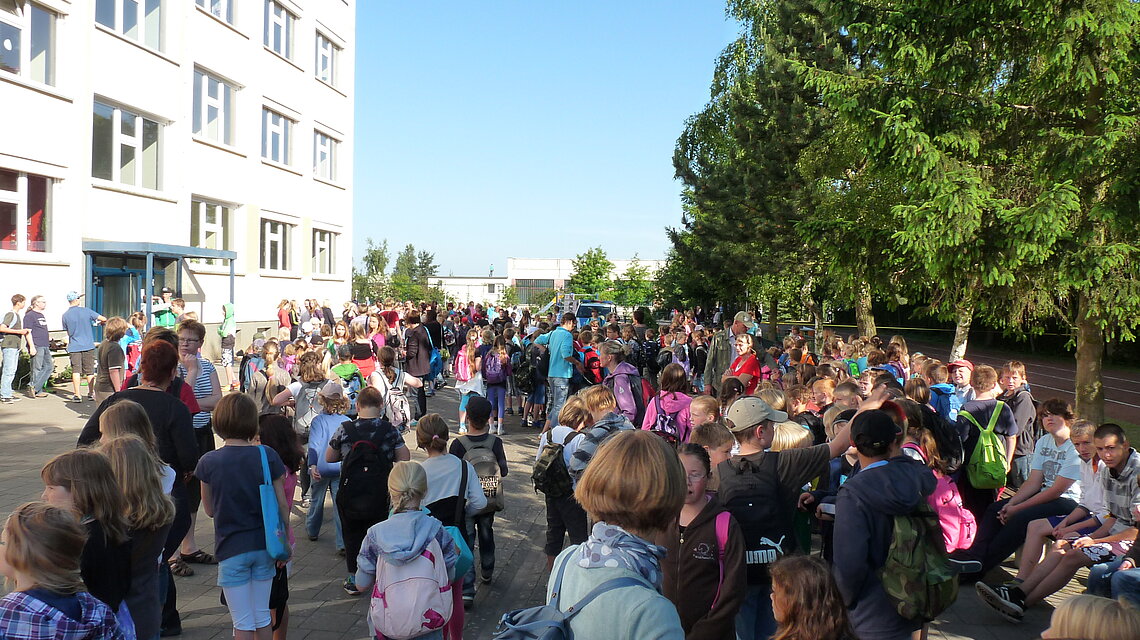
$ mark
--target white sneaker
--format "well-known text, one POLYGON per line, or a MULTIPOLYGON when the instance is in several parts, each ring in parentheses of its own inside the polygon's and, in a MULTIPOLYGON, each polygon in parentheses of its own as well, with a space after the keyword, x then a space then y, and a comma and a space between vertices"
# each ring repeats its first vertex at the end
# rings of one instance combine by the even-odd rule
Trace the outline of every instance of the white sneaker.
POLYGON ((497 435, 501 436, 504 435, 504 430, 502 424, 499 424, 497 428, 497 435))

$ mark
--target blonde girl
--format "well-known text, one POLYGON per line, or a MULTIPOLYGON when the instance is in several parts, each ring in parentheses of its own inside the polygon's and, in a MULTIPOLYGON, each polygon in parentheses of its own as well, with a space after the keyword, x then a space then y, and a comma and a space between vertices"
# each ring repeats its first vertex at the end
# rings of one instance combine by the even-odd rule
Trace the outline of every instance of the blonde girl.
POLYGON ((41 477, 45 486, 41 499, 50 504, 72 510, 88 531, 88 539, 81 556, 81 574, 91 593, 117 613, 127 594, 130 581, 130 553, 128 524, 125 518, 125 501, 113 473, 109 460, 99 452, 91 449, 77 449, 57 456, 48 461, 41 470, 41 477))
POLYGON ((1049 626, 1041 635, 1042 639, 1114 640, 1140 637, 1140 615, 1134 607, 1123 598, 1115 600, 1089 595, 1075 595, 1060 604, 1052 615, 1049 626))
MULTIPOLYGON (((457 388, 470 381, 480 369, 481 360, 479 356, 479 340, 478 331, 467 331, 465 346, 460 349, 456 357, 455 371, 457 382, 457 388)), ((466 433, 466 408, 471 395, 478 395, 473 391, 462 392, 459 408, 459 431, 461 435, 466 433)))
POLYGON ((272 400, 291 383, 291 375, 281 366, 279 342, 274 341, 267 341, 263 348, 264 370, 251 375, 251 383, 248 387, 246 392, 254 401, 258 409, 259 415, 284 413, 283 407, 273 405, 272 400))
POLYGON ((80 560, 88 534, 71 510, 40 502, 28 502, 17 507, 7 519, 3 529, 0 547, 0 572, 15 589, 0 599, 0 638, 19 638, 23 640, 85 640, 89 638, 104 640, 126 640, 111 608, 87 592, 80 571, 80 560), (60 607, 72 610, 66 614, 60 607))
POLYGON ((123 399, 109 406, 101 415, 99 421, 99 428, 103 438, 115 438, 127 435, 134 435, 142 441, 161 464, 160 475, 161 486, 163 493, 168 494, 172 491, 177 475, 173 468, 161 460, 158 450, 156 435, 148 415, 141 405, 131 400, 123 399))

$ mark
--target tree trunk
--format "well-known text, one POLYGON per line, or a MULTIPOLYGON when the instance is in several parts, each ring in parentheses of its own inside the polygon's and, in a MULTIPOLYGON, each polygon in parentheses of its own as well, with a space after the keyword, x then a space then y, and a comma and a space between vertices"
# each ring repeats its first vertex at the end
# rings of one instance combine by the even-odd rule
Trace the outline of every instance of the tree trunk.
POLYGON ((780 341, 778 325, 778 313, 779 309, 778 305, 779 301, 778 297, 772 296, 770 300, 768 324, 769 324, 769 338, 775 342, 779 343, 780 341))
POLYGON ((1085 294, 1080 294, 1078 300, 1077 320, 1075 392, 1075 411, 1078 416, 1095 424, 1101 424, 1104 420, 1104 393, 1102 381, 1102 366, 1105 342, 1103 333, 1090 307, 1090 302, 1085 294))
POLYGON ((973 301, 963 302, 957 309, 956 327, 954 339, 949 359, 952 362, 965 357, 969 333, 975 309, 973 301))
POLYGON ((872 306, 872 297, 869 284, 864 280, 857 285, 856 298, 856 306, 855 311, 856 317, 857 331, 860 336, 869 337, 873 336, 877 334, 877 329, 872 306))

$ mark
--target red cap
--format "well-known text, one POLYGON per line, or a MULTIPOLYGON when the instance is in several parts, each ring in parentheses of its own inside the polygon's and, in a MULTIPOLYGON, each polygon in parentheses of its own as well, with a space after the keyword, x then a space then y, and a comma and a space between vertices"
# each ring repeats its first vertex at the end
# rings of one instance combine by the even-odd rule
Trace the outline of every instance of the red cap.
POLYGON ((963 359, 959 359, 948 364, 947 367, 949 371, 957 367, 964 367, 972 371, 974 370, 974 365, 970 361, 963 359))

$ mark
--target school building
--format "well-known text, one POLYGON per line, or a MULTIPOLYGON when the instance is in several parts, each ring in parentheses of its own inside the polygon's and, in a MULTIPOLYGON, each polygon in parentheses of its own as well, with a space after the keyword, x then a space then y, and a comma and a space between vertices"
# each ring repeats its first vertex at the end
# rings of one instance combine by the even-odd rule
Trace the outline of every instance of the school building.
MULTIPOLYGON (((471 301, 484 304, 494 304, 499 301, 502 293, 508 286, 515 287, 521 305, 541 307, 550 300, 538 298, 547 291, 562 289, 573 273, 573 258, 525 258, 507 257, 506 276, 496 276, 492 273, 486 276, 451 276, 434 278, 432 282, 444 290, 449 298, 464 302, 471 301)), ((610 259, 614 266, 610 277, 617 278, 626 272, 632 259, 610 259)), ((647 269, 651 277, 665 264, 665 260, 639 260, 640 265, 647 269)))

